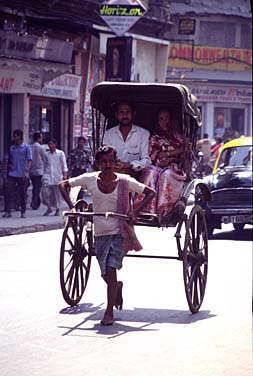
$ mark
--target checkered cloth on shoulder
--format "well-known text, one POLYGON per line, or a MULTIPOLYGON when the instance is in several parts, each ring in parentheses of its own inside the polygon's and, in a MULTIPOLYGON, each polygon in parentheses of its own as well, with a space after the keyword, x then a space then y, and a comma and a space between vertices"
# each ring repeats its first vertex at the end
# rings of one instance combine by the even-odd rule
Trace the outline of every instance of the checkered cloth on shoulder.
MULTIPOLYGON (((134 227, 124 220, 120 218, 120 228, 121 234, 123 238, 123 249, 126 253, 131 250, 140 251, 142 247, 134 231, 134 227)), ((128 214, 131 209, 129 203, 129 198, 128 181, 127 177, 120 176, 118 186, 118 197, 117 212, 120 214, 128 214)))

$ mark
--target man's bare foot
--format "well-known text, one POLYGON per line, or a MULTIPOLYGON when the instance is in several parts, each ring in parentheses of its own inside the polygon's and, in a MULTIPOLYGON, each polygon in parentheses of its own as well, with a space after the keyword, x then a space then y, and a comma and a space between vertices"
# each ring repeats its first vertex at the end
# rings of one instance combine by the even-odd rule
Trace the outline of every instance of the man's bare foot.
POLYGON ((105 314, 103 318, 100 322, 101 325, 105 325, 105 326, 109 325, 113 325, 114 319, 112 318, 114 317, 106 314, 105 314))
POLYGON ((123 283, 122 281, 118 281, 117 284, 117 295, 115 304, 115 308, 119 310, 122 310, 123 302, 123 298, 122 293, 123 283))

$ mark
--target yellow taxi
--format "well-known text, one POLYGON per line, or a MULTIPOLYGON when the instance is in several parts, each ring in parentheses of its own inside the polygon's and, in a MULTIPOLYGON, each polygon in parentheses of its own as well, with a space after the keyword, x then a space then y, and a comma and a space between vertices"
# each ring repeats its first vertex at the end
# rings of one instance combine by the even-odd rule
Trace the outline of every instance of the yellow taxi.
POLYGON ((252 185, 252 137, 240 137, 224 144, 220 149, 211 174, 204 178, 212 194, 212 201, 206 204, 205 212, 208 228, 209 237, 211 237, 215 228, 221 229, 223 223, 232 223, 235 230, 240 231, 244 228, 245 224, 253 224, 252 205, 253 190, 252 185))

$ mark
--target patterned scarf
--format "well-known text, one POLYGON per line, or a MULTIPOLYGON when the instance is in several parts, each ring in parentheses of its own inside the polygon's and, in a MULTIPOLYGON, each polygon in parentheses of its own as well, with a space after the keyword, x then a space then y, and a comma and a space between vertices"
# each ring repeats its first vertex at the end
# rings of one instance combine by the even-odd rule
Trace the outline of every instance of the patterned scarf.
MULTIPOLYGON (((138 240, 134 230, 134 227, 124 220, 120 220, 120 228, 121 234, 123 238, 123 249, 126 253, 131 250, 140 251, 142 247, 138 240)), ((129 198, 128 183, 128 179, 123 176, 119 176, 118 189, 118 195, 117 212, 120 214, 128 214, 130 209, 129 206, 129 198)))

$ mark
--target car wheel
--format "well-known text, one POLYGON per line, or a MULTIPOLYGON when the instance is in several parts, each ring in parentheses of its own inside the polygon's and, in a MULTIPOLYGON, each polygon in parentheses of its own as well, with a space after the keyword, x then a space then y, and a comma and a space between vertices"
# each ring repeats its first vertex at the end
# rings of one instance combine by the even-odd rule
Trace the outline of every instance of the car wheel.
POLYGON ((233 226, 236 231, 242 231, 245 225, 246 224, 240 223, 233 223, 233 226))

